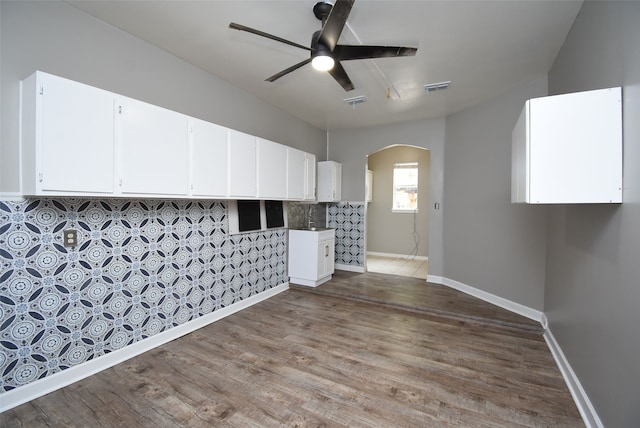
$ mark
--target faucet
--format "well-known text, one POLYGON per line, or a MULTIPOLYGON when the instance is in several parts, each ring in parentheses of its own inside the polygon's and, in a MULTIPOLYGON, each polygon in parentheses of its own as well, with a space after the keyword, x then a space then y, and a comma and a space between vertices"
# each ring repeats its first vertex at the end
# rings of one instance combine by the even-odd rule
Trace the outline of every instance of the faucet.
POLYGON ((313 205, 311 205, 309 206, 308 215, 308 228, 310 229, 314 226, 314 222, 312 219, 312 215, 313 205))

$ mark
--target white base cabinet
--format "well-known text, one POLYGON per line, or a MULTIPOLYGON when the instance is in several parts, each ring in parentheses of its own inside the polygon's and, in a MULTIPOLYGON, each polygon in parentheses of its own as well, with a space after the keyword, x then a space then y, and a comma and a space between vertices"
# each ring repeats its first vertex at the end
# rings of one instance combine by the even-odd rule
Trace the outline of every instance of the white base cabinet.
POLYGON ((289 232, 289 248, 288 265, 290 282, 296 284, 315 287, 324 283, 330 280, 334 271, 335 243, 335 231, 332 229, 324 229, 316 231, 291 229, 289 232))
POLYGON ((512 175, 511 200, 515 203, 548 204, 622 203, 622 106, 621 87, 530 99, 526 103, 512 133, 512 175))

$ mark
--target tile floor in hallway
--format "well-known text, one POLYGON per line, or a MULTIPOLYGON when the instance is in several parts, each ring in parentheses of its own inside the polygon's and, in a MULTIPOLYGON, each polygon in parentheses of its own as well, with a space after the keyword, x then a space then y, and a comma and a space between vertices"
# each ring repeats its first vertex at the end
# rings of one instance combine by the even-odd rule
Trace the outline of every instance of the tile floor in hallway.
POLYGON ((411 256, 382 255, 378 254, 367 254, 367 270, 371 272, 390 274, 425 279, 427 278, 428 260, 415 259, 411 256))

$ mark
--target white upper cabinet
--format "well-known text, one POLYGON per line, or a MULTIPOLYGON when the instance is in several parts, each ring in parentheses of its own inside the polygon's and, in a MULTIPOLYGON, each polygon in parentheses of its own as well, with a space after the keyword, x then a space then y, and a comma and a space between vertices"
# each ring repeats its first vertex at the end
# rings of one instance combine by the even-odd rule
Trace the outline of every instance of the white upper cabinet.
POLYGON ((119 186, 122 193, 134 194, 187 195, 189 186, 188 157, 189 120, 187 116, 130 98, 118 97, 119 127, 119 163, 120 167, 119 186))
POLYGON ((292 148, 143 102, 56 76, 37 71, 21 82, 21 122, 22 194, 30 196, 67 196, 201 198, 236 199, 313 200, 315 196, 315 156, 292 148))
POLYGON ((303 200, 305 195, 305 178, 306 180, 305 171, 305 152, 289 147, 287 150, 287 164, 286 179, 287 199, 292 200, 303 200))
POLYGON ((23 161, 23 193, 27 195, 72 195, 76 194, 97 195, 114 193, 114 97, 111 93, 79 83, 37 71, 22 82, 22 139, 23 161))
POLYGON ((191 148, 190 152, 191 164, 191 196, 208 197, 215 198, 228 196, 228 129, 211 123, 196 119, 191 120, 191 148))
POLYGON ((241 199, 246 198, 257 198, 257 169, 256 146, 256 137, 234 130, 229 130, 229 153, 228 157, 229 179, 229 197, 241 199))
POLYGON ((316 159, 315 155, 304 152, 300 150, 288 147, 287 150, 287 200, 310 201, 315 201, 316 169, 316 159))
POLYGON ((339 163, 331 161, 317 162, 317 174, 318 178, 317 185, 317 192, 318 202, 337 202, 341 200, 341 187, 342 165, 339 163))
POLYGON ((373 198, 373 171, 369 170, 367 170, 365 182, 366 198, 366 202, 372 202, 373 198))
POLYGON ((605 89, 531 99, 527 101, 512 133, 512 202, 537 204, 622 203, 622 101, 620 88, 605 89))
POLYGON ((308 153, 304 153, 305 162, 305 166, 304 189, 303 200, 308 201, 316 201, 316 156, 308 153))
POLYGON ((270 141, 258 138, 257 143, 258 177, 258 197, 262 199, 274 199, 279 200, 286 199, 287 195, 287 147, 283 145, 270 141))

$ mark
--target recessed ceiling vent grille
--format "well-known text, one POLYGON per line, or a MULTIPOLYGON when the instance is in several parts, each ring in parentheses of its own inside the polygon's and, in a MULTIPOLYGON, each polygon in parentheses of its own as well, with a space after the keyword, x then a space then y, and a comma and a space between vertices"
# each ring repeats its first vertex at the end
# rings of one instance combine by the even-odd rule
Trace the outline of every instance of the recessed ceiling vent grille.
POLYGON ((434 92, 436 91, 448 89, 449 85, 450 85, 451 81, 444 81, 446 82, 442 82, 424 85, 424 90, 428 93, 434 92))
POLYGON ((356 97, 355 97, 344 99, 344 102, 351 105, 354 110, 356 105, 356 104, 360 104, 365 102, 367 101, 366 97, 362 96, 358 96, 356 97))

